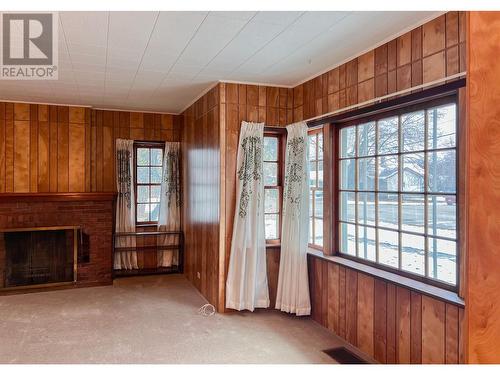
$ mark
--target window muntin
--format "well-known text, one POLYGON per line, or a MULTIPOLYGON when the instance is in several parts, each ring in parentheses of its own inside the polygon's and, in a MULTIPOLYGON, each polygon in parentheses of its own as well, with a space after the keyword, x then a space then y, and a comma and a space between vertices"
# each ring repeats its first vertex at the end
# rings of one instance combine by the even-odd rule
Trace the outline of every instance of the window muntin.
POLYGON ((137 145, 136 149, 135 162, 136 215, 136 222, 140 224, 153 223, 158 221, 159 208, 162 173, 163 148, 159 146, 147 146, 137 145))
POLYGON ((323 248, 323 225, 324 221, 323 210, 323 153, 323 134, 322 129, 309 132, 309 154, 310 192, 309 225, 309 244, 315 247, 323 248))
POLYGON ((340 253, 363 259, 413 275, 452 286, 457 285, 457 153, 456 149, 457 127, 456 102, 449 103, 378 118, 372 121, 359 120, 356 124, 342 127, 339 132, 339 188, 338 213, 339 247, 340 253))
POLYGON ((279 241, 281 230, 281 198, 282 186, 280 168, 281 170, 280 139, 279 135, 264 135, 264 153, 263 158, 264 180, 265 198, 264 196, 265 228, 265 235, 266 241, 271 243, 279 241))

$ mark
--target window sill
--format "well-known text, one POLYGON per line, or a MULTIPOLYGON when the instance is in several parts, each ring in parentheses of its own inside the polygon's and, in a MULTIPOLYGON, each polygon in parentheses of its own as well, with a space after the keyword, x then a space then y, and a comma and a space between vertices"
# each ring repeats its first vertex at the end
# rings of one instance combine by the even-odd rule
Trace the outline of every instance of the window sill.
POLYGON ((136 228, 143 228, 152 227, 156 227, 159 225, 156 223, 148 223, 144 224, 136 224, 136 228))
POLYGON ((407 288, 461 307, 465 307, 465 303, 463 299, 459 297, 457 293, 431 285, 383 270, 348 259, 338 256, 325 256, 322 251, 308 247, 308 254, 325 260, 334 263, 347 267, 372 276, 407 288))
POLYGON ((273 248, 279 248, 281 247, 281 243, 266 243, 266 249, 273 248))

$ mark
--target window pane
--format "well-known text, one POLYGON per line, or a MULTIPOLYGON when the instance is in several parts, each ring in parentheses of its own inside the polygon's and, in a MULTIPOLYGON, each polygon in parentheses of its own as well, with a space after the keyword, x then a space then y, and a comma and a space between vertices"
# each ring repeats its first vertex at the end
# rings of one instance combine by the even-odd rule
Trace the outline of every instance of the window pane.
POLYGON ((376 260, 376 244, 375 229, 373 228, 358 225, 358 249, 359 257, 369 260, 374 261, 376 260))
POLYGON ((355 149, 356 129, 355 125, 350 127, 345 127, 340 130, 340 157, 342 158, 355 156, 355 149))
POLYGON ((144 203, 148 203, 149 201, 149 186, 138 186, 137 189, 137 202, 144 203))
POLYGON ((315 209, 314 216, 321 218, 323 217, 323 191, 315 191, 315 209))
POLYGON ((378 191, 399 191, 398 184, 399 173, 398 162, 398 155, 392 156, 384 156, 378 157, 378 191))
POLYGON ((420 233, 424 233, 424 207, 425 209, 424 194, 402 194, 402 229, 408 231, 420 233))
POLYGON ((149 148, 138 148, 137 151, 137 165, 143 166, 144 165, 149 165, 150 160, 149 153, 149 148))
POLYGON ((263 168, 264 178, 264 185, 269 186, 276 186, 277 184, 277 170, 278 164, 273 162, 264 162, 263 168))
POLYGON ((265 213, 275 213, 279 212, 279 193, 278 189, 265 189, 265 213))
POLYGON ((453 104, 448 105, 428 110, 428 141, 427 148, 432 149, 454 147, 456 146, 456 105, 453 104))
POLYGON ((428 261, 429 275, 431 277, 448 283, 456 286, 456 242, 432 238, 427 239, 428 240, 429 257, 428 261))
POLYGON ((378 193, 378 225, 383 227, 390 228, 398 229, 398 194, 378 193))
POLYGON ((371 158, 358 159, 358 190, 375 190, 375 158, 371 157, 371 158))
POLYGON ((313 190, 310 190, 309 193, 309 217, 312 217, 313 215, 313 190))
POLYGON ((151 167, 151 183, 161 183, 162 173, 162 168, 160 167, 151 167))
POLYGON ((317 159, 316 155, 317 139, 317 134, 314 134, 309 136, 309 159, 311 160, 315 160, 317 159))
POLYGON ((323 187, 323 163, 324 162, 320 161, 318 163, 318 187, 321 188, 323 187))
POLYGON ((357 199, 358 211, 358 223, 363 224, 375 225, 375 193, 363 193, 361 192, 357 194, 358 201, 357 199))
POLYGON ((422 275, 425 275, 425 237, 423 236, 413 235, 402 233, 401 241, 402 253, 402 260, 401 264, 402 270, 422 275))
POLYGON ((429 187, 429 192, 444 192, 455 193, 456 189, 456 159, 455 150, 447 150, 449 151, 428 152, 428 165, 429 187))
POLYGON ((425 144, 425 130, 424 111, 419 111, 407 114, 401 116, 402 136, 402 150, 406 152, 407 151, 417 151, 424 150, 425 144))
POLYGON ((140 183, 149 183, 149 167, 138 167, 137 170, 137 182, 140 183))
POLYGON ((392 118, 383 119, 378 121, 378 154, 397 153, 399 149, 398 132, 398 117, 390 117, 392 118))
POLYGON ((317 183, 316 185, 317 179, 316 164, 318 164, 314 161, 310 162, 309 172, 310 180, 310 187, 317 187, 317 183))
POLYGON ((137 220, 138 222, 142 222, 149 221, 149 205, 147 204, 137 204, 137 220))
POLYGON ((456 239, 456 196, 452 195, 448 196, 438 196, 428 195, 428 234, 431 235, 445 237, 453 239, 456 239))
POLYGON ((351 192, 340 192, 340 220, 344 221, 355 222, 355 194, 357 193, 351 192))
POLYGON ((398 268, 398 249, 399 237, 398 232, 380 229, 376 229, 378 230, 379 261, 381 264, 393 267, 398 268))
POLYGON ((157 203, 153 203, 155 204, 151 204, 150 207, 151 212, 150 215, 150 220, 153 221, 158 221, 159 211, 159 204, 157 203))
POLYGON ((264 137, 264 160, 267 161, 277 161, 278 159, 278 139, 275 137, 264 137))
POLYGON ((424 153, 413 153, 411 154, 407 154, 402 156, 402 190, 412 192, 424 192, 424 153))
POLYGON ((150 150, 151 154, 151 165, 157 166, 161 166, 162 164, 162 155, 163 153, 161 149, 152 149, 150 150))
POLYGON ((313 220, 314 220, 311 216, 309 219, 309 243, 313 243, 314 239, 313 238, 313 220))
POLYGON ((346 160, 340 160, 340 188, 348 190, 354 190, 355 184, 355 159, 348 159, 346 160))
POLYGON ((371 122, 365 124, 359 125, 357 133, 358 137, 358 152, 357 156, 367 156, 374 155, 376 150, 375 149, 375 122, 371 122))
POLYGON ((349 255, 356 256, 356 244, 355 225, 351 224, 344 223, 340 223, 340 250, 341 252, 349 255))
POLYGON ((314 240, 314 244, 321 246, 323 246, 323 220, 321 219, 315 219, 315 227, 314 240))
POLYGON ((151 202, 160 202, 161 187, 159 186, 151 186, 151 202))
POLYGON ((278 239, 278 235, 279 231, 278 229, 279 221, 279 215, 277 214, 265 214, 265 235, 266 239, 278 239))
POLYGON ((318 160, 323 160, 323 133, 321 132, 319 133, 318 134, 318 160))

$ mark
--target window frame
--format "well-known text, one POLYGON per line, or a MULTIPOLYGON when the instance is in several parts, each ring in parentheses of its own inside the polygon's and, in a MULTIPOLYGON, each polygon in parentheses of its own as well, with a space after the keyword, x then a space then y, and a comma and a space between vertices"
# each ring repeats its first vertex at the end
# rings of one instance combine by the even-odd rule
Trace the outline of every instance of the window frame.
MULTIPOLYGON (((278 238, 274 239, 266 239, 266 246, 281 246, 282 230, 282 214, 283 204, 282 200, 283 194, 283 186, 284 182, 283 180, 285 172, 285 165, 284 165, 286 146, 286 134, 280 129, 272 130, 264 129, 264 138, 268 137, 272 137, 277 139, 278 150, 276 164, 277 162, 277 185, 264 185, 264 200, 265 198, 265 190, 270 189, 278 189, 278 238)), ((263 155, 263 163, 266 162, 263 155)), ((264 211, 264 221, 266 214, 264 211)))
MULTIPOLYGON (((312 232, 310 237, 308 241, 312 238, 313 242, 308 242, 308 246, 315 249, 323 251, 325 246, 325 238, 324 234, 325 230, 325 193, 326 195, 325 188, 325 135, 322 127, 320 128, 315 128, 308 131, 308 137, 315 135, 319 138, 318 134, 322 133, 323 139, 322 143, 323 149, 323 155, 322 159, 318 159, 318 145, 316 148, 316 158, 313 160, 309 160, 309 167, 313 161, 316 167, 316 182, 318 182, 318 166, 319 162, 323 162, 323 187, 319 188, 318 186, 312 187, 314 186, 309 186, 309 193, 313 192, 312 193, 312 200, 310 196, 310 203, 312 206, 312 215, 308 216, 311 221, 312 218, 312 226, 309 227, 312 232), (315 233, 315 219, 317 218, 315 215, 315 202, 314 193, 318 190, 323 192, 323 217, 320 219, 323 220, 323 246, 314 243, 315 233)), ((307 151, 309 154, 309 147, 307 151)))
MULTIPOLYGON (((144 186, 161 186, 161 182, 152 184, 150 183, 146 184, 138 183, 137 176, 137 171, 138 167, 137 160, 137 152, 139 148, 158 149, 162 149, 162 166, 165 149, 165 142, 161 141, 134 141, 133 149, 134 155, 134 189, 135 219, 135 223, 136 227, 147 226, 155 226, 158 224, 158 220, 154 221, 137 221, 138 204, 142 203, 138 201, 138 195, 137 193, 139 185, 144 186)), ((152 167, 149 164, 148 167, 152 167)))
MULTIPOLYGON (((461 187, 460 179, 462 178, 461 151, 462 124, 460 103, 458 91, 454 91, 443 94, 438 97, 425 98, 417 103, 404 104, 378 111, 374 114, 362 115, 332 122, 334 129, 334 147, 333 154, 335 181, 333 201, 335 214, 333 220, 335 255, 405 277, 454 292, 459 292, 461 279, 461 255, 462 251, 461 234, 463 228, 461 222, 461 187), (409 272, 401 269, 401 233, 409 232, 401 229, 401 203, 398 199, 398 229, 393 230, 399 236, 398 257, 398 269, 383 264, 347 254, 340 251, 340 192, 345 190, 340 187, 341 176, 340 163, 340 131, 344 128, 390 117, 399 116, 420 110, 441 106, 448 104, 456 104, 456 120, 455 147, 451 148, 455 151, 455 194, 437 193, 430 195, 451 195, 456 197, 456 260, 455 264, 456 284, 452 285, 443 281, 409 272)), ((425 240, 424 264, 427 268, 428 247, 427 242, 428 234, 421 234, 425 240)), ((399 181, 398 190, 390 193, 395 194, 414 194, 403 191, 399 181)), ((426 199, 423 204, 427 204, 428 191, 425 187, 423 192, 417 194, 423 194, 426 199)), ((402 152, 400 148, 397 153, 398 159, 403 155, 416 151, 402 152)), ((401 141, 401 129, 398 125, 398 146, 401 141)), ((422 153, 433 152, 426 146, 422 153)), ((424 227, 428 226, 426 217, 424 214, 424 227)), ((424 142, 427 142, 427 130, 425 130, 424 142)), ((423 182, 427 185, 427 172, 423 182)), ((377 222, 372 228, 378 228, 377 222)), ((357 185, 353 191, 358 191, 357 185)), ((402 166, 398 162, 398 169, 402 166)), ((449 150, 450 148, 445 148, 441 150, 449 150)), ((375 194, 377 200, 378 190, 375 194)), ((401 181, 401 175, 397 180, 401 181)))

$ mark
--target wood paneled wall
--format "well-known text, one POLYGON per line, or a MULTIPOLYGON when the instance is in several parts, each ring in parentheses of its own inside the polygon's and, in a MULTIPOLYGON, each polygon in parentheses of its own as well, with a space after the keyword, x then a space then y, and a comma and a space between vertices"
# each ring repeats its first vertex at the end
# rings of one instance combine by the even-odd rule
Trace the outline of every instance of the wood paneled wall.
MULTIPOLYGON (((224 254, 224 280, 228 269, 236 201, 236 183, 237 155, 240 129, 242 121, 257 122, 263 122, 268 126, 285 126, 292 123, 293 90, 284 88, 240 84, 220 83, 221 123, 224 133, 221 144, 222 156, 224 162, 223 195, 224 208, 223 212, 225 225, 222 236, 224 238, 222 254, 224 254)), ((274 306, 278 275, 279 257, 279 249, 274 248, 267 251, 268 265, 268 277, 272 306, 274 306)))
POLYGON ((466 31, 465 12, 449 12, 385 44, 308 81, 293 88, 293 121, 305 120, 392 93, 466 71, 466 31))
POLYGON ((465 363, 465 352, 463 346, 465 329, 463 308, 439 300, 326 260, 309 255, 309 276, 313 319, 381 363, 393 364, 426 363, 465 363))
POLYGON ((92 110, 91 119, 91 133, 88 149, 90 153, 90 191, 116 191, 115 172, 115 144, 117 138, 151 141, 180 141, 181 116, 165 114, 100 110, 92 110))
POLYGON ((54 106, 19 103, 2 103, 0 105, 0 193, 9 192, 82 192, 90 190, 90 156, 86 151, 87 140, 90 136, 90 110, 82 107, 74 107, 54 106))
POLYGON ((114 171, 115 167, 114 156, 115 139, 120 137, 128 139, 178 141, 181 116, 133 112, 93 110, 89 108, 20 103, 1 103, 0 105, 0 193, 10 192, 90 192, 115 191, 114 171))
POLYGON ((469 151, 468 228, 467 237, 468 259, 466 303, 468 326, 467 350, 469 363, 500 363, 500 322, 499 318, 500 304, 500 243, 497 236, 500 231, 500 162, 500 67, 497 60, 500 55, 500 12, 469 12, 469 43, 467 116, 468 120, 469 151))
POLYGON ((225 284, 225 279, 218 274, 224 268, 219 266, 220 252, 219 244, 220 198, 221 159, 220 146, 219 95, 219 86, 216 86, 185 111, 182 130, 183 196, 183 229, 185 237, 185 264, 184 271, 187 277, 206 298, 212 304, 217 307, 219 311, 223 309, 223 289, 220 284, 225 284))

